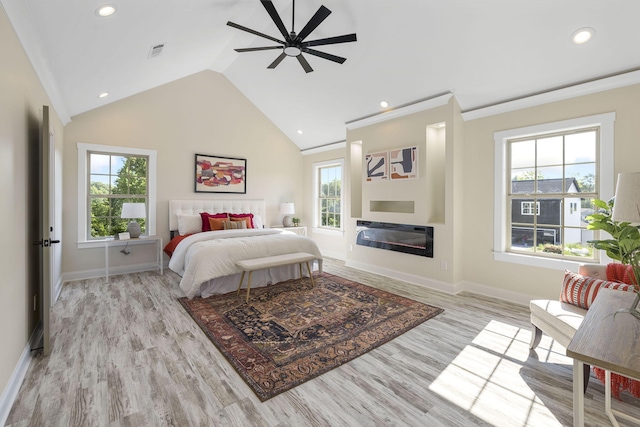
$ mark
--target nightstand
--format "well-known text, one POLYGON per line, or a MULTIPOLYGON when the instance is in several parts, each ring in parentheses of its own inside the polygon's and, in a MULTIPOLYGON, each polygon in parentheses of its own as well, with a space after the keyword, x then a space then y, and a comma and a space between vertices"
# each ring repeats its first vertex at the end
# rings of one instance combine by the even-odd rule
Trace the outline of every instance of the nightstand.
POLYGON ((296 234, 301 235, 306 237, 307 235, 307 227, 302 226, 286 227, 282 226, 284 225, 273 225, 269 228, 275 229, 284 230, 292 232, 296 234))
POLYGON ((134 246, 144 244, 156 244, 156 267, 160 274, 163 275, 163 259, 162 255, 163 245, 163 239, 159 236, 140 236, 139 238, 135 238, 124 240, 117 240, 111 237, 105 239, 104 243, 105 247, 105 270, 106 282, 109 283, 109 247, 116 246, 125 246, 129 245, 134 246))

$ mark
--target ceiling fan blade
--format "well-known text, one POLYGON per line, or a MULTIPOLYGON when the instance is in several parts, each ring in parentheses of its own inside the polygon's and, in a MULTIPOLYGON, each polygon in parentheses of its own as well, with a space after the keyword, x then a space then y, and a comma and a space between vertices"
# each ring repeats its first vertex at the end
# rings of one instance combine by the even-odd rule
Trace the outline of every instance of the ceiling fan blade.
POLYGON ((316 46, 334 44, 352 42, 358 41, 355 33, 351 34, 327 38, 315 40, 302 43, 303 46, 316 46))
POLYGON ((285 39, 286 41, 290 41, 291 38, 283 23, 283 22, 275 8, 272 1, 268 0, 261 0, 261 2, 265 8, 275 24, 285 39))
POLYGON ((287 55, 283 52, 266 68, 270 69, 274 69, 287 55))
POLYGON ((284 45, 286 43, 283 41, 279 40, 275 38, 259 32, 229 21, 227 25, 240 30, 259 36, 273 41, 284 45))
POLYGON ((330 10, 324 6, 321 6, 318 10, 305 26, 300 32, 296 39, 300 41, 304 40, 311 32, 331 14, 330 10))
POLYGON ((308 73, 313 71, 313 69, 312 68, 303 56, 302 54, 296 56, 297 59, 300 64, 307 74, 308 73))
POLYGON ((233 49, 237 52, 244 52, 259 51, 266 50, 283 49, 282 46, 271 46, 267 47, 263 47, 247 48, 233 49))
POLYGON ((312 55, 320 57, 324 59, 330 60, 341 64, 345 62, 346 58, 341 57, 323 52, 312 49, 304 49, 304 52, 312 55))

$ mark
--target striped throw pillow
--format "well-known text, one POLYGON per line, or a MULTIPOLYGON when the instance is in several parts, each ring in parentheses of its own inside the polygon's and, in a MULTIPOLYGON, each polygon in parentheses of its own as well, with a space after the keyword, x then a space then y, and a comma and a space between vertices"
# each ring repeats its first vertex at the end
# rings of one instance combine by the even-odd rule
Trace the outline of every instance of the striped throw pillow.
POLYGON ((634 286, 629 284, 609 281, 581 275, 567 270, 565 272, 560 300, 562 302, 568 303, 582 308, 587 309, 593 304, 598 292, 602 288, 608 288, 630 292, 634 292, 634 286))

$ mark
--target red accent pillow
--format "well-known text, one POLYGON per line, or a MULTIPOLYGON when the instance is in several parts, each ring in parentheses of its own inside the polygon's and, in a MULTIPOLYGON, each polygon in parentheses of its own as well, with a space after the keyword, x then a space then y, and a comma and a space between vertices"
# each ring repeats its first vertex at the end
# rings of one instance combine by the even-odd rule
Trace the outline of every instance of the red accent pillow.
POLYGON ((222 213, 210 214, 205 212, 201 212, 200 214, 202 219, 202 230, 203 232, 207 231, 211 231, 210 222, 209 223, 209 218, 223 218, 228 220, 228 216, 227 213, 222 213))
POLYGON ((606 268, 606 272, 607 280, 612 281, 616 281, 629 284, 635 284, 635 278, 632 266, 624 264, 618 263, 609 263, 606 268))
POLYGON ((574 305, 588 310, 595 300, 598 292, 602 288, 608 288, 630 292, 634 292, 634 285, 608 281, 591 277, 585 276, 565 270, 564 280, 560 297, 560 301, 574 305))
POLYGON ((176 248, 179 243, 187 237, 191 235, 192 234, 187 234, 185 235, 179 235, 170 240, 170 241, 164 248, 164 252, 170 257, 171 257, 176 248))
POLYGON ((250 213, 246 214, 236 214, 230 213, 229 216, 232 221, 236 220, 245 219, 247 227, 248 228, 255 228, 253 223, 253 219, 254 215, 250 213))

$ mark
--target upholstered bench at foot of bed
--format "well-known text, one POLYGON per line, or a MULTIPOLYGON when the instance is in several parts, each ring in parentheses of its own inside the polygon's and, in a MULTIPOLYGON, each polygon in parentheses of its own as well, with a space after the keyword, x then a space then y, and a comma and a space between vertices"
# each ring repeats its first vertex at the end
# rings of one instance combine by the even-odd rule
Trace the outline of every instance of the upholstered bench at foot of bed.
POLYGON ((239 294, 244 280, 245 272, 249 272, 247 283, 247 289, 246 300, 248 303, 251 283, 251 276, 253 271, 295 264, 299 264, 301 279, 303 276, 302 264, 306 264, 309 275, 311 279, 312 285, 314 284, 312 271, 310 262, 318 258, 312 254, 301 252, 288 254, 278 255, 246 260, 237 261, 236 264, 243 270, 237 292, 239 294))

